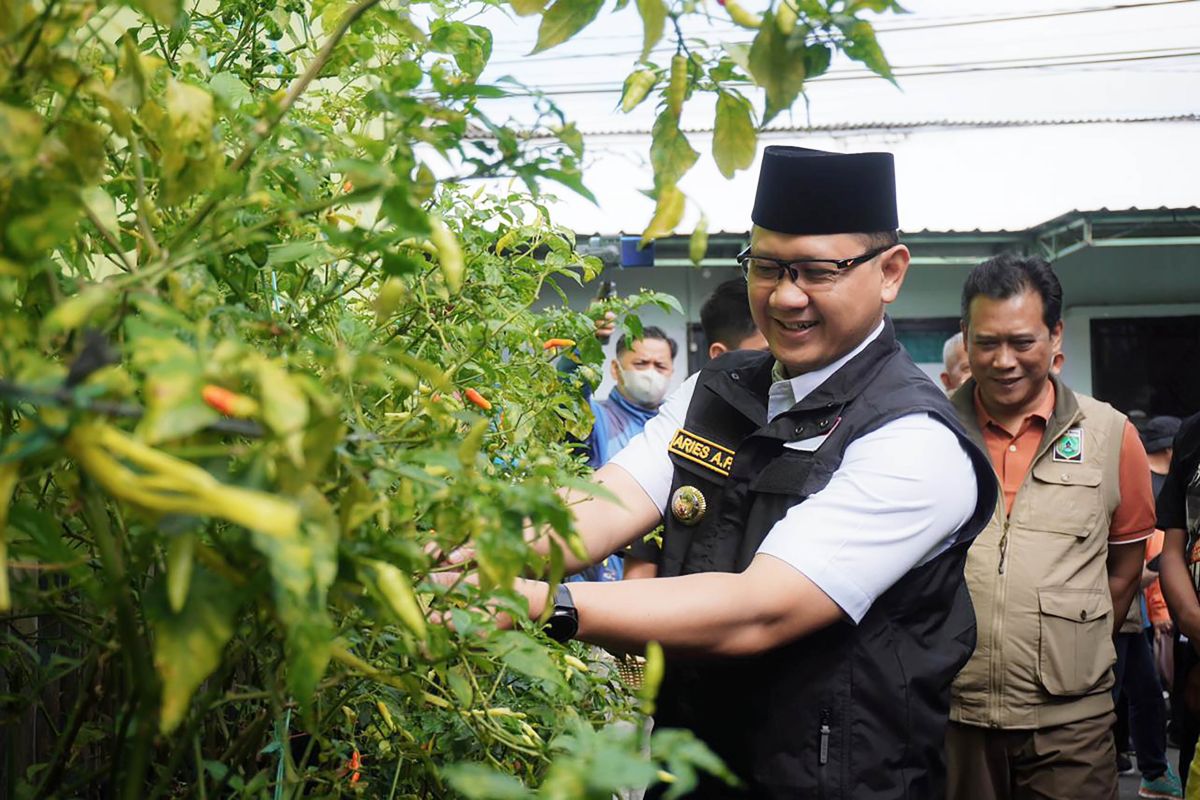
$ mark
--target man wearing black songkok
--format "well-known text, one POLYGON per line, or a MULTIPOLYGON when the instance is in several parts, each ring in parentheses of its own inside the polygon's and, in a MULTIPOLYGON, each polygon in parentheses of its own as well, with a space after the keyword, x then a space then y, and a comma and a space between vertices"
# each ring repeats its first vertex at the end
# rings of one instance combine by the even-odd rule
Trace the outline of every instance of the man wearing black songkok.
MULTIPOLYGON (((791 147, 768 147, 761 168, 750 246, 740 255, 753 316, 771 352, 734 352, 714 360, 669 398, 655 420, 594 477, 620 502, 595 497, 572 504, 576 526, 594 562, 664 523, 660 579, 552 588, 535 580, 519 582, 535 617, 551 602, 549 633, 629 650, 657 640, 667 651, 667 668, 655 715, 655 728, 687 728, 707 743, 742 781, 739 788, 706 778, 691 796, 709 798, 937 798, 944 793, 943 741, 951 680, 974 647, 974 619, 961 574, 967 546, 995 509, 996 489, 988 459, 966 436, 946 398, 899 346, 884 307, 897 297, 909 263, 908 249, 898 242, 892 155, 884 153, 837 154, 791 147)), ((567 551, 568 570, 584 566, 567 551)))

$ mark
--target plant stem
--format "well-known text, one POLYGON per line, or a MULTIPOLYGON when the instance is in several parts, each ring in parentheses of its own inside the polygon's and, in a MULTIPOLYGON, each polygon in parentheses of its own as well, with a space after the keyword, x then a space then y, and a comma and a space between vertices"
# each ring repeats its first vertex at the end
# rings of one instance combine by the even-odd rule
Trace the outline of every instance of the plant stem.
POLYGON ((157 684, 147 643, 140 632, 128 573, 102 497, 96 487, 87 480, 83 493, 83 511, 94 536, 111 595, 116 607, 118 634, 134 686, 129 713, 136 718, 131 760, 121 770, 123 785, 119 796, 124 800, 139 800, 143 792, 155 727, 153 713, 156 706, 157 684))
MULTIPOLYGON (((336 47, 354 23, 382 0, 361 0, 346 13, 309 66, 297 81, 293 83, 281 103, 256 124, 250 140, 230 166, 230 173, 240 172, 250 160, 259 145, 268 138, 303 93, 329 62, 336 47)), ((216 208, 222 197, 215 192, 181 229, 174 242, 187 241, 199 226, 216 208)))

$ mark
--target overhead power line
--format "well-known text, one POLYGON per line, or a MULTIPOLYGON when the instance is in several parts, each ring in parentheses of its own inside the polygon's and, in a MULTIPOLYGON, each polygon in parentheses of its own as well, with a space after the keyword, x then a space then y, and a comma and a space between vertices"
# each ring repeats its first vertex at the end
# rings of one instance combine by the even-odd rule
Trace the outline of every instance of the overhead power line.
MULTIPOLYGON (((885 34, 1025 21, 1117 11, 1135 10, 1142 8, 1196 3, 1200 0, 1154 0, 1146 3, 1124 3, 1080 9, 1062 10, 1031 14, 1001 16, 941 22, 932 22, 901 26, 875 25, 877 34, 885 34)), ((541 64, 559 61, 638 56, 642 52, 640 48, 623 51, 611 51, 595 53, 556 53, 492 61, 489 66, 502 66, 535 63, 541 64)), ((673 51, 674 47, 655 51, 673 51)), ((580 37, 580 41, 587 41, 586 37, 580 37)), ((750 44, 746 41, 739 44, 750 44)))
MULTIPOLYGON (((1200 56, 1200 50, 1178 51, 1172 48, 1170 52, 1154 50, 1128 51, 1060 57, 1045 57, 1039 63, 1013 63, 1033 60, 1025 59, 995 60, 938 65, 893 66, 893 74, 898 78, 963 75, 972 73, 1095 66, 1193 57, 1200 56)), ((535 92, 514 92, 509 96, 526 96, 543 95, 554 97, 601 94, 618 94, 623 90, 620 84, 593 85, 587 88, 575 88, 581 85, 574 83, 560 87, 541 87, 535 92)), ((836 71, 813 79, 808 83, 819 83, 876 79, 876 75, 868 70, 836 71)), ((729 82, 733 85, 750 86, 749 82, 729 82)))

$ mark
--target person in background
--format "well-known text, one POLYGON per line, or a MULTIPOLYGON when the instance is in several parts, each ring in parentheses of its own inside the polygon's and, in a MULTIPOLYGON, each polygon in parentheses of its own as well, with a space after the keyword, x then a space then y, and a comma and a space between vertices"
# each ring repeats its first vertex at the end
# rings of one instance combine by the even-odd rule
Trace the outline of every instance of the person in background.
POLYGON ((1164 545, 1159 561, 1162 590, 1179 634, 1174 654, 1174 679, 1172 695, 1172 726, 1179 749, 1179 768, 1187 797, 1200 796, 1200 763, 1194 759, 1200 728, 1200 656, 1197 651, 1200 640, 1200 599, 1196 596, 1200 589, 1200 414, 1184 420, 1172 444, 1172 453, 1168 471, 1158 496, 1158 525, 1164 532, 1164 545))
POLYGON ((970 367, 964 343, 962 331, 959 331, 945 341, 943 349, 943 361, 944 369, 940 375, 941 382, 947 394, 951 394, 971 376, 970 367))
MULTIPOLYGON (((715 359, 726 353, 741 350, 768 350, 767 341, 755 324, 750 312, 746 279, 736 278, 720 283, 705 301, 700 310, 700 323, 708 348, 708 359, 715 359)), ((625 552, 624 579, 640 579, 657 577, 657 559, 662 550, 657 539, 643 539, 632 544, 625 552)))
MULTIPOLYGON (((678 344, 659 327, 648 326, 643 329, 641 338, 633 339, 626 333, 618 341, 610 369, 616 384, 606 399, 598 400, 591 394, 588 399, 595 421, 592 430, 584 444, 589 464, 598 469, 642 431, 647 421, 654 416, 666 396, 674 370, 674 359, 678 351, 678 344)), ((574 581, 617 581, 623 578, 624 566, 621 554, 615 554, 571 577, 574 581)))
POLYGON ((1154 531, 1154 508, 1145 449, 1126 417, 1107 405, 1069 389, 1050 371, 1062 337, 1062 286, 1045 259, 1001 255, 978 266, 969 275, 963 289, 962 323, 972 377, 951 397, 961 420, 976 441, 985 445, 1004 491, 991 521, 968 551, 966 576, 977 619, 978 637, 974 654, 954 682, 946 742, 951 800, 994 800, 1037 797, 1046 800, 1116 800, 1118 788, 1113 726, 1113 634, 1128 610, 1142 572, 1145 541, 1154 531))
POLYGON ((725 281, 716 287, 700 308, 700 323, 705 339, 708 343, 708 359, 714 359, 728 352, 740 350, 768 350, 767 340, 756 326, 750 312, 746 281, 740 277, 725 281))
MULTIPOLYGON (((1139 798, 1182 798, 1183 790, 1178 773, 1167 760, 1166 744, 1166 711, 1154 655, 1153 642, 1157 630, 1169 633, 1171 622, 1159 589, 1155 558, 1161 552, 1163 536, 1157 529, 1147 543, 1145 556, 1148 563, 1141 582, 1143 591, 1136 596, 1115 640, 1117 659, 1115 670, 1114 698, 1119 705, 1127 705, 1128 735, 1132 740, 1142 778, 1139 787, 1139 798)), ((1155 417, 1145 422, 1139 432, 1147 454, 1155 496, 1161 487, 1169 463, 1171 442, 1181 420, 1173 417, 1155 417)), ((1120 731, 1117 736, 1118 763, 1128 741, 1120 731)))

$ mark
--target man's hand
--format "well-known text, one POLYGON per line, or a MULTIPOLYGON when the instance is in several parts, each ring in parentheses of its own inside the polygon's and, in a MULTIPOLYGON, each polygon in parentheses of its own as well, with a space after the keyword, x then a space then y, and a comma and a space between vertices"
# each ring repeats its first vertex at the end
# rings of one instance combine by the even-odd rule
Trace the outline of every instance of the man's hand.
POLYGON ((616 315, 613 311, 608 311, 595 320, 595 335, 602 344, 606 344, 614 333, 616 328, 616 315))

